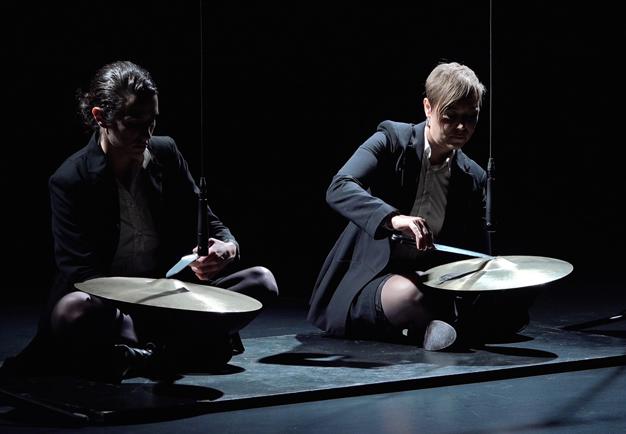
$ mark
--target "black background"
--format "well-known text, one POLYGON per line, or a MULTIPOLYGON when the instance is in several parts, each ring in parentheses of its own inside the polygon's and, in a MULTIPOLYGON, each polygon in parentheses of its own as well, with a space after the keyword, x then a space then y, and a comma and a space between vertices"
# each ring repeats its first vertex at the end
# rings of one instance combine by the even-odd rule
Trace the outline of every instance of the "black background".
MULTIPOLYGON (((325 191, 334 173, 383 119, 420 123, 424 118, 421 103, 424 79, 440 60, 454 60, 471 66, 492 93, 493 108, 486 99, 477 132, 464 150, 485 168, 489 152, 490 111, 492 107, 492 143, 496 166, 499 253, 550 256, 573 262, 576 276, 598 282, 623 270, 624 227, 621 209, 625 191, 623 178, 624 132, 623 89, 626 75, 622 65, 624 31, 617 14, 598 3, 581 5, 534 1, 495 4, 493 27, 493 84, 490 80, 489 2, 478 2, 376 2, 369 6, 336 2, 333 6, 312 2, 249 6, 206 3, 207 123, 209 130, 205 163, 212 207, 238 237, 246 265, 263 264, 275 272, 283 296, 307 298, 324 258, 345 224, 324 202, 325 191)), ((3 136, 1 165, 4 268, 2 289, 9 298, 32 299, 45 295, 53 270, 47 179, 65 158, 86 144, 87 138, 76 114, 75 89, 86 86, 98 67, 115 60, 132 60, 151 71, 160 91, 160 116, 155 134, 174 136, 197 179, 200 167, 200 32, 199 1, 2 3, 3 136)))

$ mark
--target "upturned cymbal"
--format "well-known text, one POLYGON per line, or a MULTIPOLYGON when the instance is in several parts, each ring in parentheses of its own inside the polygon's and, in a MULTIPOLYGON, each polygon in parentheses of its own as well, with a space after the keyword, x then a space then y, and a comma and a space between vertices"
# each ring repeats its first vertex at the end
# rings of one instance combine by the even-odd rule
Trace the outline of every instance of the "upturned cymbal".
POLYGON ((423 276, 423 283, 430 287, 455 291, 495 291, 538 286, 564 277, 573 271, 573 266, 565 261, 548 257, 532 256, 499 256, 491 258, 476 258, 449 263, 429 269, 423 276))
POLYGON ((108 300, 137 305, 178 310, 220 314, 251 313, 261 309, 262 305, 259 301, 246 295, 216 287, 185 282, 174 279, 156 279, 125 277, 105 277, 92 279, 79 283, 75 283, 75 287, 82 291, 108 300))

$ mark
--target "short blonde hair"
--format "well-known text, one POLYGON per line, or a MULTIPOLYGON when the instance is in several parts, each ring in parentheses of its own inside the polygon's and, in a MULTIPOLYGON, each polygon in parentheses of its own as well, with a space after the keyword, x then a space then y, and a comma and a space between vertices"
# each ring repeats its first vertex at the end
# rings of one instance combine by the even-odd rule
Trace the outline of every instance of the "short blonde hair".
POLYGON ((464 99, 470 98, 477 103, 479 108, 486 88, 479 80, 473 70, 466 66, 455 62, 441 63, 432 70, 427 79, 425 85, 425 95, 433 107, 440 114, 453 104, 464 99))

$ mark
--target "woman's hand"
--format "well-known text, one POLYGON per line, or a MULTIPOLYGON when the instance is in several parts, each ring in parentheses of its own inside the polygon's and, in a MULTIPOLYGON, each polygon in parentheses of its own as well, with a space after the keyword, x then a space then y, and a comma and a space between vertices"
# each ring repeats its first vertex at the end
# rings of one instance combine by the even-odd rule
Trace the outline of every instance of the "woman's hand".
MULTIPOLYGON (((208 243, 208 255, 200 257, 189 265, 199 280, 208 280, 216 275, 224 268, 235 258, 237 251, 236 245, 231 242, 224 242, 213 238, 209 238, 208 243)), ((197 246, 193 251, 197 253, 197 246)))
POLYGON ((390 221, 390 225, 393 230, 415 239, 417 249, 421 251, 431 249, 433 248, 433 240, 432 233, 424 219, 420 217, 401 215, 394 215, 390 221))

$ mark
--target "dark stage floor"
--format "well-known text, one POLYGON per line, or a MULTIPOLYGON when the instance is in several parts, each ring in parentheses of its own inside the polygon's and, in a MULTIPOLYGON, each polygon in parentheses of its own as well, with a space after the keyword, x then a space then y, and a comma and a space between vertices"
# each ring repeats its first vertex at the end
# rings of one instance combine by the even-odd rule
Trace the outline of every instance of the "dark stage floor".
MULTIPOLYGON (((626 366, 618 363, 598 363, 546 371, 534 370, 504 379, 482 377, 458 384, 376 393, 331 399, 312 399, 308 401, 235 410, 200 414, 155 422, 97 426, 71 427, 57 421, 12 411, 7 407, 0 407, 0 433, 36 432, 58 433, 76 430, 83 432, 166 433, 175 432, 276 433, 290 432, 305 433, 410 433, 414 432, 437 433, 611 433, 626 432, 626 366)), ((626 293, 622 285, 571 276, 549 287, 540 295, 531 312, 532 321, 558 328, 607 317, 626 308, 626 293)), ((311 333, 317 331, 304 320, 306 310, 304 301, 281 299, 278 303, 265 309, 241 334, 244 339, 311 333)), ((0 360, 18 351, 28 340, 35 328, 37 306, 16 303, 0 307, 0 360)), ((624 340, 622 354, 626 354, 626 320, 593 327, 596 334, 624 340)))

